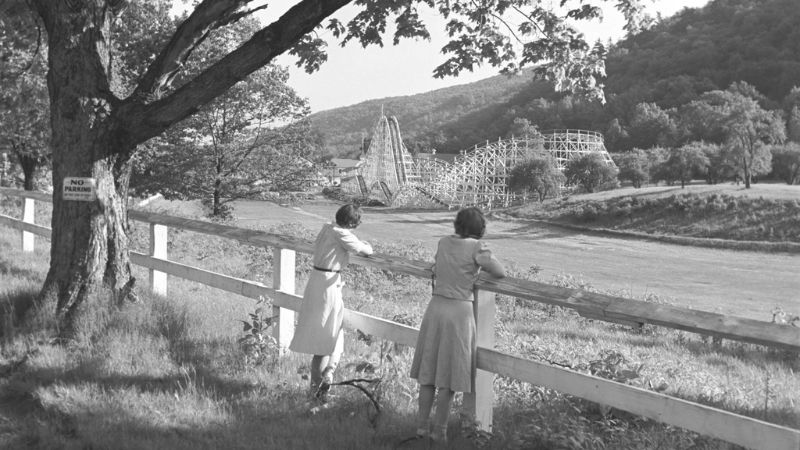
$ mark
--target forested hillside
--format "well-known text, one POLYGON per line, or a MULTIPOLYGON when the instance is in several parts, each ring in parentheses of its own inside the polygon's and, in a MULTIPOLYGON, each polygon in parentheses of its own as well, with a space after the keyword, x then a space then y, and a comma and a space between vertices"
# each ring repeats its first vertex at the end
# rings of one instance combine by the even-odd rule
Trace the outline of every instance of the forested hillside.
POLYGON ((610 49, 607 65, 607 104, 591 103, 559 93, 544 83, 533 80, 529 71, 511 78, 500 75, 478 82, 411 96, 377 99, 312 115, 313 127, 321 134, 330 155, 355 156, 364 137, 369 137, 383 107, 387 115, 397 115, 406 144, 413 150, 455 152, 483 142, 514 134, 523 118, 543 130, 557 128, 584 128, 605 132, 608 150, 619 151, 664 144, 666 138, 652 129, 653 116, 668 115, 675 119, 677 108, 699 98, 703 92, 727 89, 732 82, 745 81, 757 89, 765 108, 791 110, 789 94, 793 86, 800 85, 800 8, 797 0, 716 0, 699 9, 686 9, 672 17, 664 18, 650 30, 627 38, 610 49), (642 107, 641 103, 654 103, 658 108, 642 107))
MULTIPOLYGON (((382 110, 388 115, 397 116, 403 137, 408 147, 416 149, 434 147, 442 151, 454 152, 483 138, 488 130, 480 129, 491 115, 506 112, 508 104, 516 98, 531 93, 540 96, 552 94, 552 89, 544 83, 539 82, 532 84, 530 73, 526 72, 516 76, 499 75, 473 83, 445 88, 417 95, 370 100, 358 104, 317 113, 311 116, 314 129, 322 135, 328 152, 334 155, 355 157, 363 138, 369 138, 382 110)), ((497 132, 493 129, 491 135, 497 132)))
POLYGON ((613 48, 607 60, 607 92, 630 97, 634 102, 653 101, 663 108, 678 106, 696 98, 699 93, 713 89, 725 89, 734 81, 746 81, 771 100, 779 101, 796 85, 800 84, 800 3, 796 0, 714 0, 702 9, 687 9, 649 30, 625 39, 613 48))

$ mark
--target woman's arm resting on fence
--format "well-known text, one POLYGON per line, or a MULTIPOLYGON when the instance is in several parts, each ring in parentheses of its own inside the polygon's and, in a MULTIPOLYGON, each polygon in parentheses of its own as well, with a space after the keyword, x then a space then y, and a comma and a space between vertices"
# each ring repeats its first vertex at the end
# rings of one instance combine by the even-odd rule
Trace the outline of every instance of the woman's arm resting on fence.
POLYGON ((493 255, 484 242, 478 242, 480 244, 475 256, 475 260, 482 270, 495 277, 502 278, 506 276, 505 270, 502 264, 493 255))
POLYGON ((369 243, 359 240, 353 233, 348 230, 337 228, 339 239, 343 246, 350 252, 359 254, 365 256, 373 255, 373 248, 369 243))

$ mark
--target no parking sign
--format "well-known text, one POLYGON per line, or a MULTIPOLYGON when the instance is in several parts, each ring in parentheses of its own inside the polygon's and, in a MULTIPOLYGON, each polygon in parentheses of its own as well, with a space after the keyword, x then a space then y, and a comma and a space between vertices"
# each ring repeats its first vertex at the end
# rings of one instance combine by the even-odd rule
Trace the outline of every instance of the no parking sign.
POLYGON ((87 201, 92 201, 96 200, 96 182, 94 178, 69 177, 65 177, 63 184, 62 197, 64 200, 87 201))

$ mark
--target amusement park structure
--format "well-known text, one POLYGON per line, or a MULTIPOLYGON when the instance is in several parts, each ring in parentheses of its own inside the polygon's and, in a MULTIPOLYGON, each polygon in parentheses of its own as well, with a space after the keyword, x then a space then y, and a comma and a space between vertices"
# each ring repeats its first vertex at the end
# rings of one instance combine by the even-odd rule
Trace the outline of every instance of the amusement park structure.
POLYGON ((516 197, 507 189, 507 178, 511 170, 519 163, 537 154, 548 153, 552 156, 558 168, 562 171, 569 160, 588 153, 600 154, 608 164, 614 164, 605 148, 602 135, 596 132, 583 130, 553 130, 521 138, 499 139, 481 146, 475 146, 470 152, 463 151, 450 163, 436 157, 435 153, 412 157, 403 143, 396 118, 382 115, 376 125, 369 147, 361 157, 363 162, 357 176, 350 182, 342 184, 342 188, 354 195, 377 198, 387 205, 397 205, 418 204, 426 201, 450 207, 477 206, 488 208, 509 206, 516 197))

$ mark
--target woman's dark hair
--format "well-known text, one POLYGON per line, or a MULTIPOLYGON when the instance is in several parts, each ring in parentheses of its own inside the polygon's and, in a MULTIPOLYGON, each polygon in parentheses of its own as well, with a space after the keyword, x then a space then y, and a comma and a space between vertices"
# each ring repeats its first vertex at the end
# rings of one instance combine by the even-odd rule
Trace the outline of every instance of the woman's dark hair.
POLYGON ((335 216, 336 222, 340 227, 352 229, 356 228, 361 222, 361 209, 356 205, 348 204, 339 208, 335 216))
POLYGON ((482 212, 477 207, 468 207, 459 211, 454 222, 455 233, 463 238, 471 237, 472 238, 479 239, 484 236, 486 227, 486 221, 482 212))

